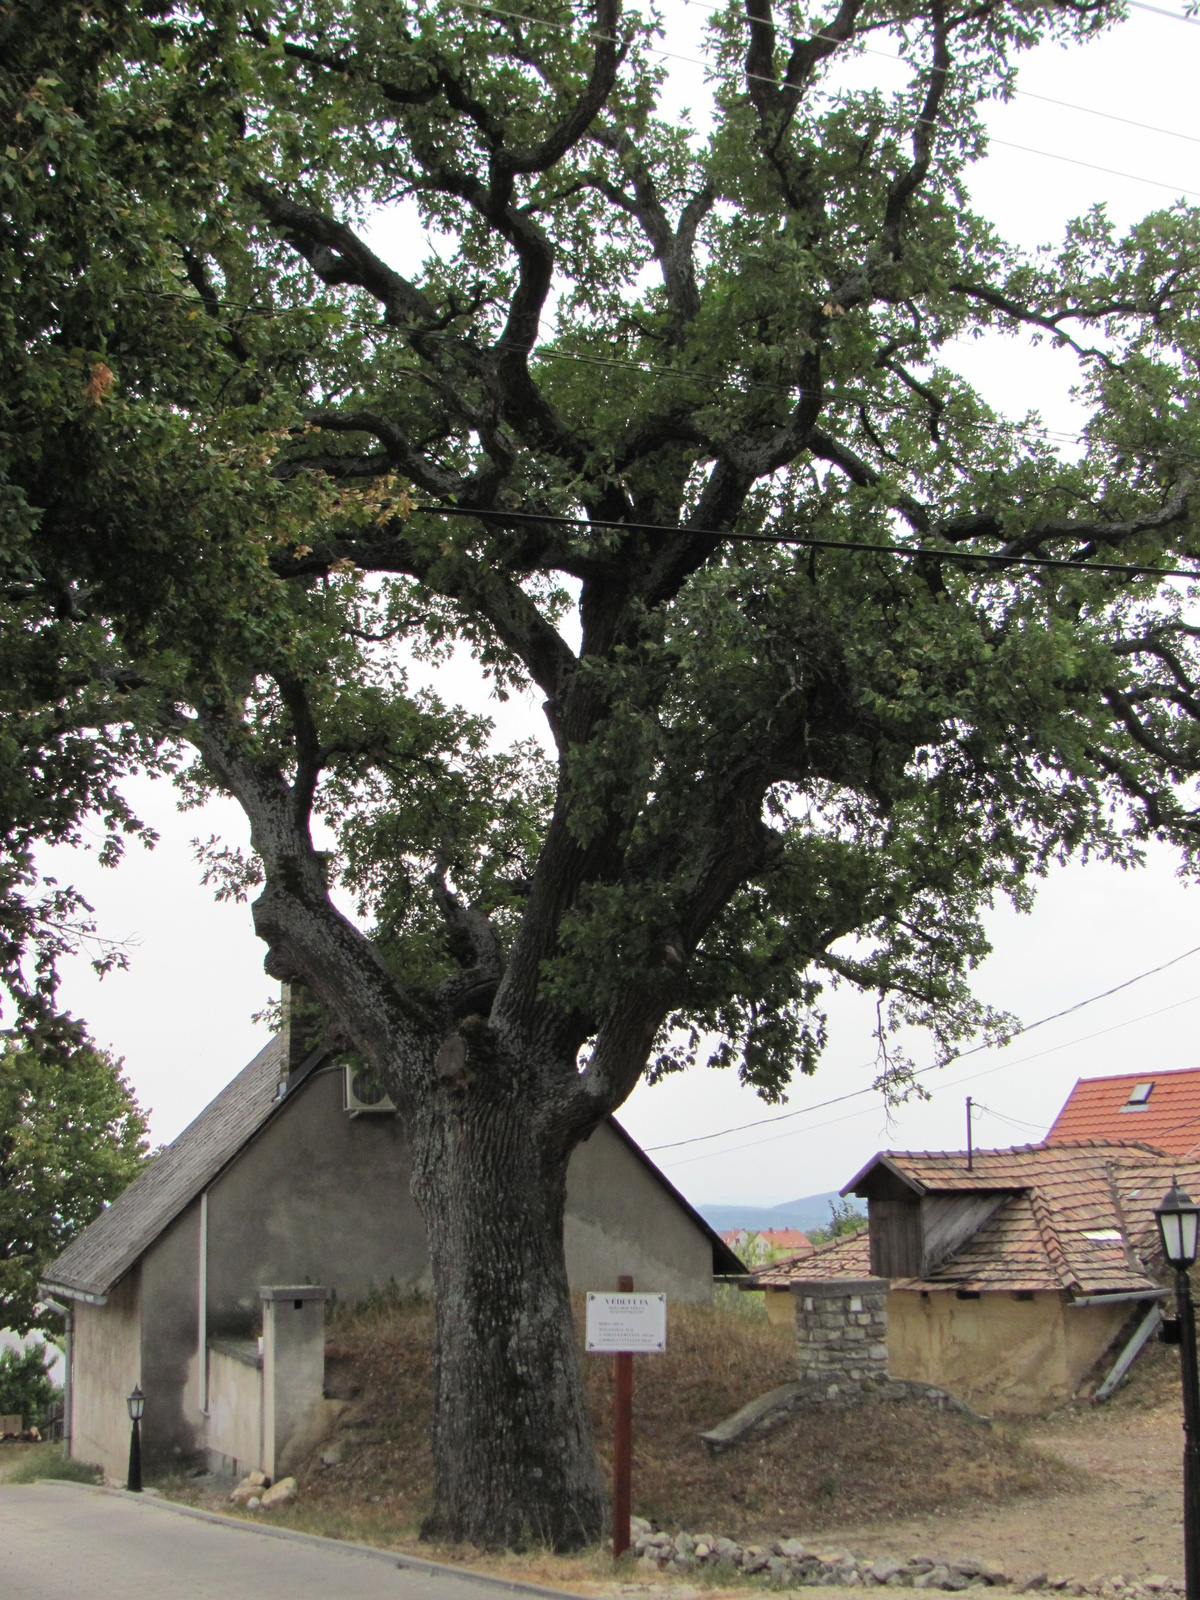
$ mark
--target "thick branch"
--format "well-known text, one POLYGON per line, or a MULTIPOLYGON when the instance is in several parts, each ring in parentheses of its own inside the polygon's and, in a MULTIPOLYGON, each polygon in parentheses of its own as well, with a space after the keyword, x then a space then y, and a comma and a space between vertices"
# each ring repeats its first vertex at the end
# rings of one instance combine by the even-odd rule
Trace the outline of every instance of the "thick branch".
POLYGON ((299 558, 284 548, 273 552, 270 564, 277 575, 287 578, 327 572, 337 561, 347 561, 365 571, 403 574, 427 585, 438 594, 462 603, 491 624, 502 643, 517 656, 552 703, 557 700, 576 665, 576 656, 550 623, 544 619, 529 596, 496 565, 457 553, 450 557, 403 537, 403 522, 391 523, 376 544, 349 538, 328 541, 299 558))
POLYGON ((387 1080, 409 1103, 421 1092, 436 1040, 435 1020, 400 990, 373 943, 336 909, 329 897, 323 863, 311 842, 305 789, 290 789, 277 767, 250 754, 244 729, 221 714, 203 711, 192 720, 179 722, 179 732, 195 747, 219 783, 239 801, 251 824, 251 844, 264 865, 264 889, 252 907, 256 932, 268 946, 267 970, 280 979, 302 978, 338 1019, 346 1034, 371 1061, 387 1071, 387 1080))

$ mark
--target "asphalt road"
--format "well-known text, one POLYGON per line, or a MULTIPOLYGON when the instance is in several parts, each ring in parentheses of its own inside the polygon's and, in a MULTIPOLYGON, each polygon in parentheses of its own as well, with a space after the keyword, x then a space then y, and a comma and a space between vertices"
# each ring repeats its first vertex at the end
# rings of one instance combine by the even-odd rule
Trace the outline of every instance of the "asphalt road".
POLYGON ((516 1586, 399 1566, 396 1558, 331 1541, 283 1536, 237 1522, 207 1520, 181 1512, 160 1501, 47 1482, 30 1485, 0 1487, 0 1594, 7 1600, 229 1600, 231 1595, 240 1600, 507 1600, 516 1586))

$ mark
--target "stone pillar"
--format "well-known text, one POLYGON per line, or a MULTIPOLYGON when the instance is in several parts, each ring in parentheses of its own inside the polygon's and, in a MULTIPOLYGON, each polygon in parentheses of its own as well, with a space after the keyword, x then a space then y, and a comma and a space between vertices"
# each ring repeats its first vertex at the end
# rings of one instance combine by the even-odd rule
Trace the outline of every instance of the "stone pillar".
POLYGON ((262 1470, 273 1479, 277 1476, 279 1461, 293 1435, 307 1422, 324 1397, 324 1304, 328 1291, 324 1286, 294 1285, 260 1287, 263 1314, 262 1423, 262 1470))
POLYGON ((886 1336, 888 1280, 884 1278, 807 1280, 793 1285, 796 1307, 799 1380, 805 1385, 807 1398, 814 1401, 854 1399, 881 1389, 888 1385, 886 1336))

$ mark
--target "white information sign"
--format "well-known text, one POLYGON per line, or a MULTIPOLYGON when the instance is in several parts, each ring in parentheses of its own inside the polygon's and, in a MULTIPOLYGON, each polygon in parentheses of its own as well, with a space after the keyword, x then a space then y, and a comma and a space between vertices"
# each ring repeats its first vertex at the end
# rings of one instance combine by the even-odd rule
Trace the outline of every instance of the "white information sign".
POLYGON ((663 1352, 666 1344, 666 1293, 588 1292, 587 1297, 586 1322, 586 1351, 599 1353, 644 1352, 663 1352))

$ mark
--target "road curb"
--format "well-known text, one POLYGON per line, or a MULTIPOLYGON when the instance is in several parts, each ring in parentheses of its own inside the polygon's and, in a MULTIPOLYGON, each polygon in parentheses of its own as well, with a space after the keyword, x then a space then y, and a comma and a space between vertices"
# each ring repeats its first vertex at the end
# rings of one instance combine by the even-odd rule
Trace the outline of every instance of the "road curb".
POLYGON ((227 1527, 251 1534, 357 1555, 429 1576, 454 1578, 514 1594, 537 1596, 544 1600, 584 1600, 570 1592, 488 1574, 352 1541, 337 1539, 269 1525, 253 1523, 245 1519, 177 1503, 158 1494, 135 1494, 119 1488, 47 1478, 36 1480, 41 1487, 51 1485, 72 1491, 109 1496, 227 1527))

